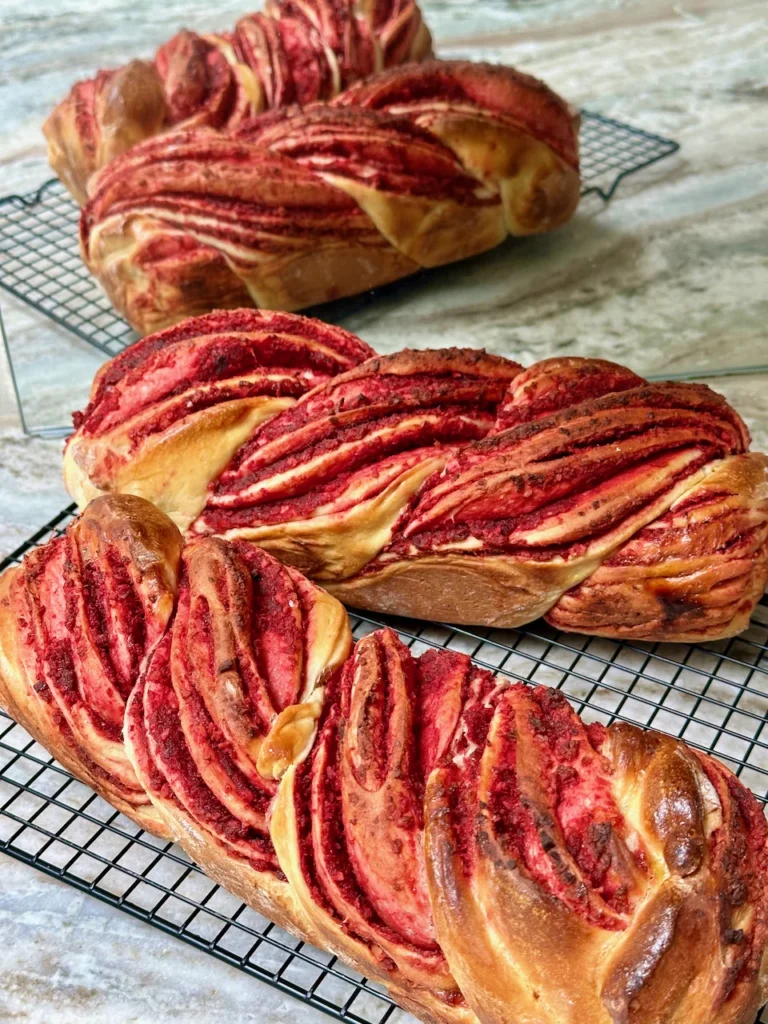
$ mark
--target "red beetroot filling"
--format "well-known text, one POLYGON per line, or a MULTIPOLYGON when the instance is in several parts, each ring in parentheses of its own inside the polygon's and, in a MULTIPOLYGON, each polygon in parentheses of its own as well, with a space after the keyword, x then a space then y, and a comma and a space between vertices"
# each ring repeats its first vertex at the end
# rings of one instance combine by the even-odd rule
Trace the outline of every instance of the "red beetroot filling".
MULTIPOLYGON (((211 502, 203 512, 201 519, 209 529, 224 531, 228 529, 310 518, 322 505, 334 504, 333 513, 339 514, 348 510, 352 505, 375 496, 392 483, 392 475, 387 473, 387 479, 368 491, 364 499, 346 493, 359 470, 369 464, 369 460, 361 458, 360 463, 348 472, 342 472, 331 482, 319 485, 310 479, 306 479, 296 486, 296 496, 270 501, 259 501, 258 497, 245 497, 236 505, 218 506, 211 502), (307 487, 314 488, 308 493, 301 493, 307 487)), ((392 467, 390 463, 401 464, 401 472, 421 461, 419 448, 386 456, 381 445, 381 460, 373 463, 373 473, 385 472, 392 467)), ((423 457, 431 457, 433 453, 425 448, 423 457)), ((445 438, 443 443, 457 440, 455 433, 453 438, 445 438)))
MULTIPOLYGON (((65 577, 64 581, 66 609, 64 627, 67 631, 64 637, 53 637, 44 618, 45 610, 40 603, 36 585, 41 575, 48 570, 55 551, 50 551, 47 556, 42 554, 28 579, 35 582, 30 589, 31 609, 37 622, 27 632, 27 641, 35 652, 43 686, 36 687, 38 693, 47 701, 51 695, 47 692, 52 689, 60 701, 70 709, 83 705, 83 700, 73 654, 73 644, 77 640, 72 616, 74 605, 72 590, 79 582, 73 571, 73 564, 69 559, 65 564, 65 577)), ((111 723, 89 708, 89 716, 94 727, 109 740, 120 741, 122 737, 122 723, 111 723)), ((68 536, 61 540, 61 544, 70 545, 72 539, 68 536)), ((102 777, 111 777, 105 770, 102 777)))
POLYGON ((113 71, 99 71, 94 79, 77 83, 73 88, 70 95, 74 105, 74 121, 76 133, 80 140, 84 153, 96 153, 98 145, 98 129, 95 114, 95 99, 109 83, 114 75, 113 71))
MULTIPOLYGON (((400 376, 381 374, 336 382, 311 398, 284 412, 267 423, 242 446, 223 478, 234 472, 264 446, 308 426, 312 427, 313 443, 333 434, 338 428, 333 414, 360 410, 368 422, 391 415, 402 415, 408 410, 423 412, 442 407, 449 409, 467 406, 471 413, 493 412, 503 392, 505 381, 491 381, 456 375, 418 375, 400 376)), ((265 473, 272 473, 271 467, 265 467, 265 473)))
POLYGON ((619 915, 631 911, 628 883, 622 876, 622 866, 613 864, 610 852, 611 830, 621 837, 626 827, 612 797, 606 767, 590 743, 591 735, 599 743, 601 731, 586 732, 562 695, 538 687, 530 692, 517 683, 490 707, 470 703, 445 767, 446 801, 451 813, 454 840, 467 877, 473 873, 477 854, 484 854, 488 836, 477 818, 479 771, 494 711, 500 717, 495 726, 499 755, 488 796, 487 812, 505 857, 518 864, 547 890, 587 917, 596 926, 611 929, 622 928, 621 922, 600 912, 599 905, 592 905, 558 854, 555 828, 562 828, 567 847, 594 893, 619 915), (516 689, 539 705, 541 716, 532 720, 537 740, 547 761, 539 779, 548 789, 557 824, 549 817, 545 807, 537 808, 521 795, 518 785, 518 740, 515 702, 511 697, 516 689), (538 847, 552 860, 552 870, 542 874, 541 866, 530 855, 538 847), (578 814, 578 804, 583 802, 583 813, 578 814), (470 709, 474 719, 466 719, 470 709))
POLYGON ((354 178, 378 190, 409 195, 421 195, 436 199, 452 199, 463 204, 480 205, 498 201, 498 197, 480 199, 478 180, 466 174, 451 150, 436 139, 434 135, 404 119, 358 109, 329 108, 300 114, 283 121, 270 132, 269 148, 319 172, 354 178))
POLYGON ((443 771, 443 784, 445 788, 445 804, 449 809, 454 845, 462 863, 464 873, 468 878, 473 874, 477 853, 476 841, 477 825, 477 795, 481 757, 487 740, 494 709, 476 698, 466 705, 462 713, 461 723, 443 771))
POLYGON ((554 765, 554 803, 568 849, 593 890, 617 913, 626 914, 631 910, 629 887, 631 880, 625 876, 621 866, 613 863, 610 845, 613 834, 623 839, 626 835, 626 825, 613 797, 610 780, 611 768, 592 745, 590 736, 561 693, 541 687, 533 691, 533 698, 540 708, 541 716, 536 722, 537 735, 548 748, 554 765))
POLYGON ((154 417, 148 417, 129 432, 132 451, 147 437, 166 430, 176 422, 203 410, 228 402, 253 397, 298 397, 306 390, 301 381, 297 380, 270 381, 262 379, 254 382, 243 381, 209 391, 182 395, 170 406, 154 417))
MULTIPOLYGON (((575 784, 579 775, 575 765, 574 735, 569 723, 560 716, 545 725, 546 708, 540 720, 532 720, 545 759, 539 782, 547 790, 548 803, 540 807, 522 795, 518 786, 518 743, 515 702, 505 699, 496 710, 502 722, 498 727, 499 759, 488 796, 488 811, 504 855, 523 867, 543 888, 596 926, 613 930, 622 928, 622 923, 605 915, 592 902, 586 889, 568 867, 558 847, 558 834, 563 822, 551 819, 548 807, 558 816, 557 788, 575 784), (560 754, 566 754, 566 764, 558 763, 558 746, 560 754), (532 852, 537 850, 543 853, 543 862, 532 852), (559 771, 563 768, 571 769, 568 773, 559 771)), ((569 839, 582 840, 583 836, 577 831, 563 835, 570 850, 569 839)), ((587 873, 583 878, 594 892, 594 881, 587 873)), ((608 894, 598 893, 610 907, 608 894)), ((607 869, 607 864, 599 874, 600 880, 607 869)), ((574 842, 576 849, 581 850, 580 842, 574 842)), ((537 690, 532 696, 537 703, 537 690)), ((585 826, 590 819, 585 815, 585 826)), ((623 902, 626 892, 618 902, 623 902)))
MULTIPOLYGON (((426 554, 440 547, 462 543, 471 537, 482 541, 483 549, 465 552, 469 556, 483 557, 496 553, 505 553, 521 560, 546 561, 555 558, 579 558, 589 546, 613 531, 618 524, 609 517, 579 540, 563 544, 549 544, 535 547, 519 543, 509 544, 509 534, 525 529, 532 530, 548 517, 564 513, 579 499, 564 499, 528 515, 493 522, 472 520, 420 532, 405 538, 397 538, 384 550, 387 555, 407 555, 414 546, 419 553, 426 554)), ((710 459, 703 455, 682 472, 667 480, 664 487, 653 495, 627 502, 623 510, 624 519, 636 514, 639 510, 673 488, 678 481, 693 473, 710 459)), ((376 571, 377 567, 370 563, 362 571, 376 571)))
MULTIPOLYGON (((532 529, 551 516, 585 505, 585 494, 592 490, 598 499, 600 486, 609 482, 622 482, 621 491, 628 490, 633 478, 644 479, 646 468, 652 463, 654 468, 662 468, 680 454, 694 447, 705 449, 699 458, 681 471, 689 475, 705 462, 720 455, 705 441, 692 441, 690 446, 683 443, 670 446, 664 432, 651 432, 646 446, 640 451, 616 451, 614 446, 607 446, 599 461, 578 461, 564 456, 544 464, 546 468, 541 472, 542 459, 511 469, 504 482, 489 493, 481 488, 483 483, 477 480, 477 495, 471 497, 471 483, 465 484, 462 489, 470 494, 469 500, 448 513, 453 521, 481 521, 490 518, 501 521, 518 522, 522 528, 532 529)), ((428 509, 435 500, 428 492, 420 504, 428 509)), ((592 502, 593 509, 600 509, 599 499, 592 502)))
MULTIPOLYGON (((252 202, 235 206, 231 200, 207 199, 202 201, 177 193, 170 197, 155 195, 145 201, 154 214, 168 214, 168 224, 174 228, 174 216, 187 220, 186 230, 197 233, 201 241, 206 242, 213 238, 220 242, 229 243, 258 253, 282 256, 286 254, 286 239, 290 240, 288 247, 293 253, 293 239, 300 238, 317 242, 329 240, 336 246, 341 239, 360 245, 371 244, 378 248, 383 244, 380 237, 373 234, 368 216, 356 205, 352 207, 345 203, 325 202, 327 191, 322 205, 292 204, 288 215, 284 209, 266 205, 260 206, 252 202), (216 221, 194 225, 194 216, 199 213, 216 221), (343 212, 345 220, 340 221, 343 212)), ((110 207, 110 214, 131 213, 136 203, 127 200, 110 207)), ((230 260, 247 268, 253 264, 249 254, 231 253, 230 260)))
POLYGON ((618 392, 559 411, 551 416, 515 427, 490 436, 456 458, 457 465, 464 469, 490 455, 500 453, 550 428, 558 428, 563 440, 552 454, 561 454, 600 442, 604 443, 660 427, 685 427, 704 432, 715 441, 719 441, 730 455, 745 451, 749 442, 748 432, 742 420, 721 397, 703 385, 663 383, 618 392), (573 436, 573 421, 589 422, 594 434, 581 440, 573 436), (623 416, 623 410, 645 410, 645 426, 623 416))
POLYGON ((642 378, 620 366, 603 366, 595 361, 574 367, 553 368, 551 377, 544 366, 538 373, 536 365, 519 376, 511 385, 507 398, 500 407, 494 433, 549 416, 558 411, 620 391, 629 390, 647 384, 642 378))
POLYGON ((106 563, 112 580, 108 595, 104 585, 98 593, 98 583, 93 580, 93 589, 87 590, 86 608, 91 595, 101 601, 106 608, 118 611, 121 630, 125 639, 130 659, 130 666, 122 680, 116 666, 115 671, 118 689, 125 700, 130 694, 141 662, 146 652, 148 639, 147 634, 147 625, 144 608, 127 567, 129 559, 121 557, 117 550, 110 548, 106 554, 106 563))
POLYGON ((202 780, 189 752, 178 718, 178 703, 174 692, 168 681, 170 644, 171 636, 170 631, 158 647, 149 669, 150 677, 162 682, 163 698, 145 699, 145 722, 148 735, 154 738, 162 759, 158 766, 165 775, 170 771, 185 780, 185 805, 194 818, 225 841, 247 844, 253 848, 253 860, 260 870, 271 870, 278 874, 273 847, 267 834, 246 825, 228 812, 202 780))
POLYGON ((708 521, 707 526, 717 523, 715 534, 702 534, 702 543, 696 543, 687 526, 673 527, 669 525, 674 517, 680 513, 680 509, 676 509, 661 521, 655 521, 653 529, 646 528, 602 564, 608 567, 654 565, 658 563, 660 535, 657 525, 662 524, 664 529, 663 538, 664 548, 674 551, 685 548, 692 556, 706 554, 713 555, 731 553, 734 558, 746 557, 762 543, 763 526, 743 529, 743 516, 740 511, 724 510, 717 516, 708 521))
POLYGON ((493 113, 514 119, 534 137, 544 140, 569 164, 578 168, 576 137, 572 119, 565 102, 540 81, 510 68, 464 62, 431 62, 399 68, 356 87, 335 101, 342 105, 363 105, 369 108, 383 110, 404 105, 414 105, 416 116, 432 103, 440 114, 446 105, 475 106, 480 115, 493 113))
MULTIPOLYGON (((315 901, 343 928, 347 928, 327 896, 315 870, 315 854, 312 834, 311 799, 312 776, 321 747, 328 748, 328 768, 325 775, 326 789, 326 814, 322 822, 322 841, 326 859, 336 865, 335 881, 344 899, 366 922, 373 930, 387 940, 424 955, 424 950, 409 943, 380 919, 369 902, 357 879, 348 854, 344 832, 341 802, 341 790, 338 767, 339 752, 338 747, 339 709, 329 688, 326 698, 326 708, 334 706, 321 725, 313 755, 297 768, 295 779, 295 809, 299 851, 304 878, 315 901)), ((435 954, 426 953, 434 960, 435 954)), ((395 968, 390 960, 390 970, 395 968)))
MULTIPOLYGON (((259 785, 255 785, 240 769, 233 758, 231 744, 207 710, 203 695, 196 690, 187 656, 193 643, 197 658, 201 644, 207 650, 208 656, 206 666, 196 665, 197 673, 204 671, 210 680, 219 668, 214 663, 213 633, 207 601, 199 596, 192 608, 180 606, 175 628, 182 641, 178 648, 178 655, 173 665, 177 693, 181 691, 193 729, 204 736, 238 797, 265 816, 275 787, 259 777, 259 785)), ((244 710, 247 715, 250 710, 247 706, 244 710)), ((254 719, 252 712, 248 717, 254 719)))
POLYGON ((472 668, 469 656, 441 649, 427 651, 418 658, 415 683, 416 693, 414 708, 415 749, 418 755, 418 770, 415 774, 417 791, 423 799, 427 777, 442 759, 453 737, 461 712, 468 702, 472 668))
POLYGON ((235 548, 253 576, 252 607, 251 613, 253 648, 260 673, 275 711, 279 713, 299 699, 299 690, 303 683, 303 671, 295 671, 303 667, 305 656, 305 635, 306 611, 302 596, 286 571, 280 564, 249 543, 236 540, 235 548), (298 605, 302 613, 297 617, 293 610, 298 605))
MULTIPOLYGON (((239 467, 248 463, 249 452, 240 450, 217 484, 216 494, 235 494, 262 480, 269 480, 327 454, 340 453, 332 461, 330 470, 323 467, 322 472, 350 472, 373 461, 377 462, 395 453, 428 446, 434 442, 443 444, 462 439, 474 440, 485 435, 492 419, 479 404, 476 408, 446 405, 438 408, 430 407, 421 409, 408 407, 400 411, 374 416, 343 426, 337 426, 332 415, 317 425, 315 436, 310 442, 267 464, 241 474, 239 467), (415 421, 404 431, 396 431, 386 439, 380 436, 385 431, 391 431, 407 421, 415 421), (344 445, 354 446, 348 451, 339 452, 344 445)), ((254 451, 268 442, 265 432, 255 434, 248 446, 254 451)), ((317 485, 318 480, 289 484, 293 488, 300 488, 298 493, 317 485)))
POLYGON ((96 393, 85 412, 86 417, 97 403, 106 398, 110 388, 132 370, 141 365, 158 353, 185 341, 220 334, 224 345, 252 345, 256 348, 261 365, 272 367, 312 367, 332 375, 375 355, 372 349, 353 335, 341 329, 310 318, 279 312, 264 313, 255 309, 217 312, 187 319, 178 324, 139 340, 114 358, 100 374, 96 393), (238 332, 270 332, 254 339, 238 337, 238 332), (306 344, 295 338, 283 336, 283 332, 304 340, 306 344), (319 346, 332 351, 323 353, 319 346))
MULTIPOLYGON (((179 359, 174 348, 170 348, 162 361, 155 360, 141 377, 142 388, 132 381, 126 389, 113 389, 105 393, 99 403, 91 402, 85 412, 73 414, 86 436, 94 436, 106 418, 117 412, 123 421, 152 405, 187 394, 195 386, 236 378, 240 375, 252 374, 263 367, 262 352, 241 342, 234 344, 218 339, 216 343, 202 350, 180 353, 179 359), (153 372, 161 372, 170 366, 177 371, 175 380, 169 380, 160 388, 155 388, 147 395, 152 383, 153 372)), ((259 394, 260 386, 266 395, 278 393, 276 387, 282 388, 281 392, 297 398, 310 388, 326 381, 328 376, 302 368, 292 379, 277 382, 269 379, 266 368, 260 380, 236 383, 231 386, 236 390, 249 389, 247 393, 259 394)), ((226 391, 220 391, 222 402, 233 397, 226 391)))
POLYGON ((212 114, 218 115, 211 123, 212 127, 219 127, 223 120, 222 109, 230 105, 234 91, 233 74, 226 60, 217 48, 195 33, 183 30, 158 49, 155 58, 155 65, 162 80, 168 108, 167 123, 173 125, 199 113, 201 107, 207 107, 212 114))

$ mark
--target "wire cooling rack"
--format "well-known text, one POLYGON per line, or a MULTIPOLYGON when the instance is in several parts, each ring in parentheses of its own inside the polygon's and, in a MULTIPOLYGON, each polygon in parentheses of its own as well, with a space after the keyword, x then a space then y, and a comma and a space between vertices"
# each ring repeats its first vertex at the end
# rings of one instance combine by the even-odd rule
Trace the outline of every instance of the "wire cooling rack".
MULTIPOLYGON (((0 198, 0 286, 112 357, 137 337, 116 312, 81 260, 78 248, 78 208, 57 179, 51 179, 34 192, 0 198)), ((580 137, 583 196, 595 194, 607 202, 625 177, 677 151, 679 147, 676 142, 588 111, 583 111, 580 137)))
MULTIPOLYGON (((385 1024, 397 1010, 385 993, 329 955, 297 941, 206 878, 179 848, 145 833, 60 767, 23 729, 0 712, 0 850, 186 942, 335 1017, 358 1024, 385 1024)), ((768 601, 762 600, 747 631, 739 637, 700 645, 630 643, 558 633, 540 622, 519 630, 453 628, 438 624, 353 615, 352 622, 356 638, 383 624, 393 625, 415 653, 435 645, 469 653, 478 664, 509 676, 562 689, 588 721, 630 721, 669 733, 713 754, 732 768, 765 805, 768 790, 768 601)), ((64 531, 76 508, 72 504, 0 563, 0 570, 19 562, 25 553, 64 531)), ((398 1020, 410 1020, 398 1010, 398 1020)))

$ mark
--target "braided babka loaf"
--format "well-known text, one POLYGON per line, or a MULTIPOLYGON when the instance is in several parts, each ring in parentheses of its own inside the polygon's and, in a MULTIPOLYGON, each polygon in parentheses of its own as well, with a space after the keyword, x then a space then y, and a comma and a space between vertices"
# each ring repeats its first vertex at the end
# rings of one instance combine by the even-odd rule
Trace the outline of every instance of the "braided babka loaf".
POLYGON ((215 535, 254 542, 310 576, 351 606, 421 618, 512 627, 544 615, 559 629, 638 639, 703 640, 731 635, 745 628, 768 579, 768 457, 750 451, 745 424, 722 397, 701 384, 647 382, 629 370, 602 360, 567 358, 544 360, 525 370, 510 360, 472 350, 407 351, 368 360, 369 348, 346 332, 297 316, 240 311, 194 319, 137 343, 102 369, 65 452, 65 483, 81 508, 98 493, 131 492, 151 499, 191 536, 215 535))
POLYGON ((377 630, 352 645, 347 617, 335 599, 252 544, 207 537, 183 544, 174 524, 142 498, 124 495, 99 497, 68 530, 0 577, 0 702, 59 760, 144 828, 177 839, 212 878, 304 940, 325 948, 389 989, 395 999, 429 1024, 749 1024, 766 993, 768 901, 767 828, 758 801, 724 765, 672 738, 624 724, 584 726, 561 693, 496 678, 461 654, 437 648, 415 658, 390 629, 377 630))
POLYGON ((413 0, 267 0, 264 11, 241 18, 232 32, 203 35, 184 30, 160 47, 152 61, 134 60, 120 69, 99 72, 95 78, 77 83, 44 124, 50 164, 78 203, 86 202, 89 178, 96 172, 137 143, 172 129, 191 128, 232 129, 263 110, 330 99, 355 81, 397 64, 431 56, 431 37, 413 0))
POLYGON ((426 268, 453 262, 495 247, 509 235, 527 235, 555 229, 571 218, 579 199, 578 120, 566 103, 539 81, 505 67, 463 62, 430 61, 390 70, 352 88, 329 103, 272 111, 224 134, 194 128, 151 139, 112 162, 94 179, 81 220, 81 252, 116 307, 141 334, 212 309, 246 305, 293 310, 364 291, 426 268))

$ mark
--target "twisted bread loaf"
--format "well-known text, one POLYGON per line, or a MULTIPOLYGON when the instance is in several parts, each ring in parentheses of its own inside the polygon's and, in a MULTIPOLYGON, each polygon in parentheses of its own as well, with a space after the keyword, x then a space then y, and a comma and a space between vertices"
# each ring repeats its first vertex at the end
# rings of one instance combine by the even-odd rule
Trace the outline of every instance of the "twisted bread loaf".
POLYGON ((144 659, 164 634, 175 604, 182 537, 170 520, 147 502, 125 494, 97 501, 64 534, 30 553, 19 567, 9 569, 0 578, 0 704, 67 768, 124 813, 152 832, 167 834, 160 817, 134 773, 122 744, 124 708, 144 659))
POLYGON ((212 876, 276 921, 288 924, 302 917, 277 865, 266 818, 280 772, 304 750, 314 731, 325 678, 344 661, 352 644, 348 621, 341 604, 289 567, 284 567, 255 546, 209 538, 185 546, 174 524, 147 500, 130 495, 112 495, 96 499, 62 536, 37 549, 0 577, 0 704, 69 770, 142 827, 158 835, 177 838, 212 876))
POLYGON ((212 878, 301 938, 326 948, 389 989, 396 1000, 431 1024, 750 1024, 765 993, 768 904, 767 828, 758 802, 724 766, 675 739, 621 724, 583 726, 561 693, 494 678, 460 653, 433 649, 415 660, 391 630, 378 630, 352 645, 347 618, 336 600, 252 544, 197 538, 183 548, 172 523, 140 497, 100 497, 68 531, 0 578, 0 701, 57 757, 143 826, 177 839, 212 878))
POLYGON ((509 235, 526 235, 555 229, 572 216, 579 198, 578 124, 567 104, 540 82, 508 68, 462 62, 429 62, 396 68, 347 91, 330 103, 267 113, 228 134, 193 129, 150 140, 109 164, 95 179, 81 219, 81 246, 84 259, 124 317, 142 334, 209 309, 247 305, 292 310, 363 291, 429 267, 456 261, 496 246, 509 235))
MULTIPOLYGON (((640 639, 701 640, 731 635, 745 628, 768 579, 768 458, 750 451, 747 428, 723 398, 702 385, 648 382, 606 360, 547 359, 526 370, 508 360, 472 350, 407 351, 369 360, 332 377, 333 370, 365 359, 366 347, 345 333, 302 318, 244 312, 203 318, 142 341, 106 366, 65 450, 65 481, 80 506, 101 492, 130 491, 151 499, 193 535, 216 535, 253 541, 310 576, 351 606, 415 617, 513 627, 545 614, 558 628, 640 639), (239 413, 243 383, 232 378, 232 352, 251 366, 279 362, 284 331, 318 337, 344 357, 325 367, 326 381, 302 397, 258 398, 258 416, 239 413), (206 366, 203 388, 185 353, 213 344, 220 356, 206 366)), ((275 385, 258 371, 249 386, 258 397, 275 385)))
POLYGON ((304 104, 331 98, 355 81, 390 66, 427 57, 431 52, 431 37, 413 0, 267 0, 264 12, 242 17, 232 32, 202 35, 182 30, 158 50, 153 61, 134 60, 118 70, 100 71, 95 78, 77 83, 44 123, 50 164, 78 203, 85 203, 90 176, 137 143, 174 128, 232 129, 261 111, 295 103, 304 104))

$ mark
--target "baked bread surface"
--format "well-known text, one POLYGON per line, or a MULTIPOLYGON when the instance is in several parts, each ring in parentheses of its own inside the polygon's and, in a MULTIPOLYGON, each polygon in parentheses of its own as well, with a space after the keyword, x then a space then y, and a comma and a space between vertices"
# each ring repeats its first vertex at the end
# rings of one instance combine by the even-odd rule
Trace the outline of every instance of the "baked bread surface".
POLYGON ((94 173, 140 142, 174 129, 201 128, 231 130, 261 111, 331 98, 356 80, 395 64, 423 59, 431 54, 431 37, 413 0, 334 0, 267 0, 263 12, 243 16, 231 32, 200 34, 184 29, 159 48, 153 60, 133 60, 119 69, 99 71, 94 78, 76 83, 42 126, 48 145, 48 162, 79 204, 86 203, 89 182, 94 173))
POLYGON ((67 489, 81 505, 98 493, 130 491, 153 499, 189 536, 219 536, 253 542, 317 581, 346 604, 373 611, 461 624, 516 627, 544 615, 558 629, 643 640, 703 641, 733 635, 745 629, 768 580, 768 458, 750 450, 746 425, 721 396, 701 384, 648 381, 609 361, 571 357, 543 360, 525 370, 513 361, 474 350, 408 351, 366 359, 371 350, 348 333, 297 316, 241 311, 193 320, 137 344, 103 370, 64 454, 67 489))
POLYGON ((111 163, 93 179, 80 222, 83 259, 102 284, 116 307, 141 335, 206 310, 251 304, 263 308, 296 310, 374 288, 426 268, 438 267, 489 250, 507 237, 544 233, 568 222, 579 199, 578 119, 569 106, 541 82, 507 67, 461 61, 428 61, 390 69, 328 102, 271 111, 228 131, 192 128, 147 140, 111 163))
POLYGON ((429 1024, 689 1024, 750 1024, 766 994, 765 951, 768 922, 766 822, 757 800, 724 765, 676 739, 621 723, 584 725, 561 692, 495 677, 458 652, 435 648, 415 658, 391 629, 375 630, 353 644, 346 615, 336 599, 250 542, 208 536, 183 541, 170 520, 145 500, 131 494, 95 499, 69 529, 0 577, 0 701, 67 768, 147 830, 178 840, 210 877, 297 936, 333 953, 366 976, 387 986, 394 999, 429 1024))

